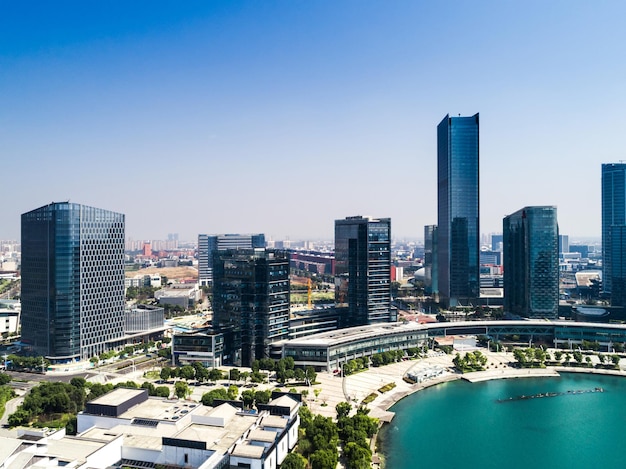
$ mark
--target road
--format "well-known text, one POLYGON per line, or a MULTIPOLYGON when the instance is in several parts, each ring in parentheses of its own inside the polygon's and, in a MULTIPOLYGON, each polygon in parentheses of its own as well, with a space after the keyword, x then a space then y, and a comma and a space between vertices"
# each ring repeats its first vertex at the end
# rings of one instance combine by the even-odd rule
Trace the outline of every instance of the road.
POLYGON ((4 415, 0 419, 0 427, 4 427, 8 425, 8 417, 17 410, 17 407, 25 400, 23 395, 15 398, 7 402, 5 406, 5 411, 4 415))

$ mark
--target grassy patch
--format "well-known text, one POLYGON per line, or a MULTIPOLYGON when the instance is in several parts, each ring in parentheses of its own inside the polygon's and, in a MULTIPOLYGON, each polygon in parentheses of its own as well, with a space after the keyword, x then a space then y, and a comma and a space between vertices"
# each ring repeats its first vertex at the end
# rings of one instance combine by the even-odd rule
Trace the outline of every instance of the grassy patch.
POLYGON ((391 382, 380 388, 378 390, 380 393, 384 393, 391 390, 396 387, 396 383, 395 382, 391 382))
POLYGON ((374 401, 378 396, 378 394, 376 393, 370 393, 364 400, 363 398, 362 404, 365 405, 370 403, 374 401))

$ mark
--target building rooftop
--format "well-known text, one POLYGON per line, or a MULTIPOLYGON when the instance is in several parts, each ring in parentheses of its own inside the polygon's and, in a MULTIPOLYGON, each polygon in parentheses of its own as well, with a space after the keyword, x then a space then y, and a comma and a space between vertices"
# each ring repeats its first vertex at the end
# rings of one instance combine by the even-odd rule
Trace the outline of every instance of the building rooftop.
POLYGON ((259 459, 262 457, 265 450, 265 446, 254 446, 246 444, 238 444, 234 449, 232 453, 231 452, 232 456, 236 456, 248 458, 259 459))
POLYGON ((63 461, 73 461, 78 460, 85 461, 88 456, 105 446, 105 443, 70 437, 65 437, 59 440, 48 440, 46 456, 55 457, 63 461))
POLYGON ((89 402, 93 404, 112 406, 117 406, 135 397, 146 393, 144 389, 117 388, 110 392, 89 402))
POLYGON ((376 336, 390 335, 404 331, 408 331, 413 330, 417 331, 424 330, 424 326, 416 323, 387 323, 383 324, 376 324, 335 330, 321 333, 288 341, 289 345, 316 346, 326 346, 339 345, 376 336))
MULTIPOLYGON (((226 452, 252 427, 256 424, 258 415, 252 414, 245 414, 239 413, 224 427, 198 423, 193 423, 171 437, 175 439, 198 441, 202 441, 206 443, 207 449, 219 452, 226 452)), ((226 404, 229 407, 233 407, 226 404)))
POLYGON ((282 407, 287 407, 292 411, 296 408, 297 408, 299 404, 296 400, 286 395, 281 396, 281 397, 274 399, 269 402, 269 405, 281 406, 282 407))
POLYGON ((276 432, 259 429, 255 429, 250 432, 248 436, 248 441, 257 441, 267 443, 272 443, 276 440, 276 436, 277 436, 276 432))
POLYGON ((0 461, 4 462, 9 457, 20 447, 23 442, 19 439, 13 438, 0 437, 0 461))
POLYGON ((270 415, 263 418, 261 422, 260 427, 264 428, 268 427, 275 428, 286 428, 288 424, 288 420, 279 416, 270 415))

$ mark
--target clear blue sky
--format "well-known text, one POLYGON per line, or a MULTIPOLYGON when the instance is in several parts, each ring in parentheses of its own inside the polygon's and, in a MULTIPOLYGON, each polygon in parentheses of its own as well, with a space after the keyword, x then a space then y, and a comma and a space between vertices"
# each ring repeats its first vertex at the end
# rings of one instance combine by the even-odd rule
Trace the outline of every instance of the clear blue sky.
POLYGON ((160 239, 175 231, 184 239, 194 239, 201 232, 263 232, 273 238, 333 238, 333 219, 360 214, 392 218, 392 232, 399 237, 423 237, 423 225, 436 223, 436 125, 447 114, 481 114, 481 232, 501 232, 502 217, 527 205, 557 205, 561 232, 573 236, 600 236, 600 165, 626 158, 623 132, 626 103, 626 1, 303 1, 110 1, 0 1, 0 159, 2 207, 0 238, 19 238, 20 214, 53 201, 67 200, 126 213, 127 237, 160 239))

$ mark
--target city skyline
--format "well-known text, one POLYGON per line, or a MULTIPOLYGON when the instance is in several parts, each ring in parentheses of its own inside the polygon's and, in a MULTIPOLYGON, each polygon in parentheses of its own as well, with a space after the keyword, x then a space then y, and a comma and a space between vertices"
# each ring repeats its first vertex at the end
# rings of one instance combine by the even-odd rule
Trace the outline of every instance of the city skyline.
POLYGON ((561 232, 574 237, 601 237, 601 164, 620 161, 624 154, 614 137, 620 130, 625 65, 618 60, 626 35, 620 22, 626 7, 618 1, 594 5, 583 2, 467 3, 318 2, 311 4, 284 2, 189 3, 173 9, 163 2, 88 4, 70 1, 61 3, 5 4, 0 20, 0 151, 2 155, 4 207, 0 239, 19 239, 20 214, 34 207, 65 199, 126 214, 128 238, 156 239, 176 230, 183 240, 195 240, 198 234, 265 232, 268 239, 333 239, 333 220, 354 215, 391 217, 396 238, 421 238, 424 225, 436 224, 436 123, 445 115, 481 113, 481 232, 501 232, 502 219, 522 206, 557 205, 561 232), (373 170, 379 182, 375 189, 367 181, 373 170))

